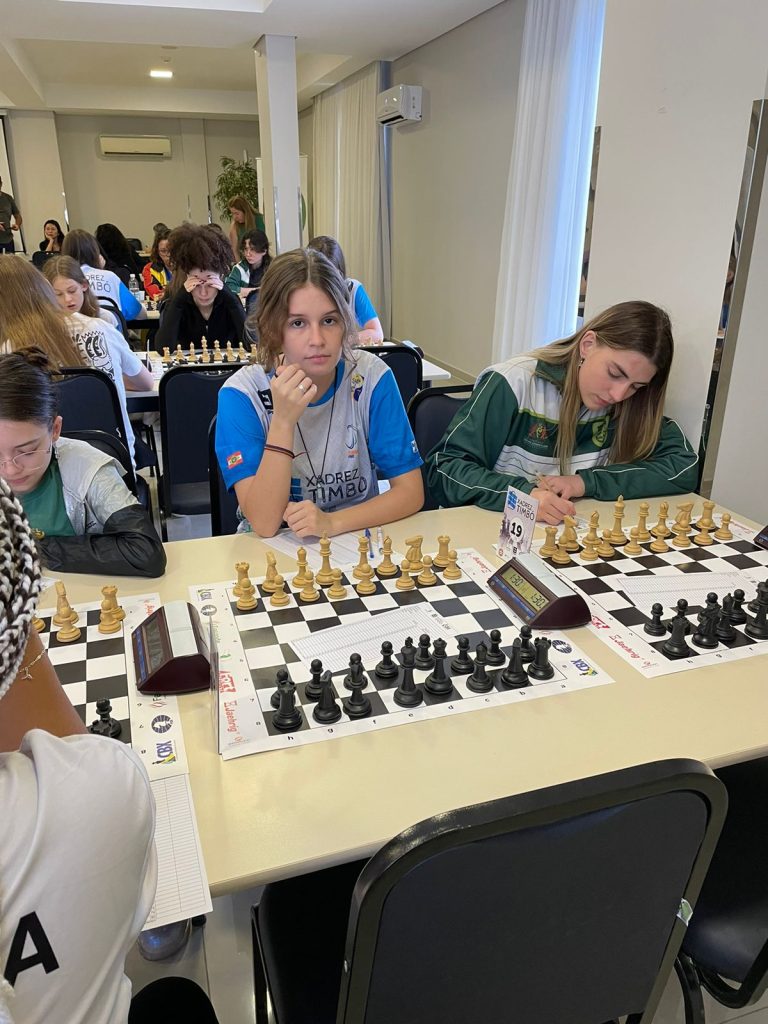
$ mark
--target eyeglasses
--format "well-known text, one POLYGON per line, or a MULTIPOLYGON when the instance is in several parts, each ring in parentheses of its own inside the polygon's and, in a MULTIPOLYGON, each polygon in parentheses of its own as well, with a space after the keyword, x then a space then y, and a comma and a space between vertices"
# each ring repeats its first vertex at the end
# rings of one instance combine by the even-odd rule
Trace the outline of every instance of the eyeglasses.
POLYGON ((18 469, 23 470, 34 470, 42 467, 45 461, 45 457, 52 451, 53 444, 49 444, 48 448, 42 449, 36 449, 33 451, 20 454, 6 460, 0 460, 0 470, 10 462, 18 469))

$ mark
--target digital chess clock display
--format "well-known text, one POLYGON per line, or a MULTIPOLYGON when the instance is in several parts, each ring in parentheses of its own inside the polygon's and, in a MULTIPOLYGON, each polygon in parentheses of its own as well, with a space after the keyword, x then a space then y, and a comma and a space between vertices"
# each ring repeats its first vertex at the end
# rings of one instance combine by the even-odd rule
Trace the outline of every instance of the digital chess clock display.
POLYGON ((515 568, 511 566, 502 572, 502 578, 507 585, 535 612, 540 612, 547 607, 550 600, 515 568))
POLYGON ((488 582, 491 589, 503 603, 507 605, 522 622, 546 629, 566 629, 587 624, 592 618, 585 600, 569 587, 535 554, 524 554, 510 560, 492 575, 488 582))

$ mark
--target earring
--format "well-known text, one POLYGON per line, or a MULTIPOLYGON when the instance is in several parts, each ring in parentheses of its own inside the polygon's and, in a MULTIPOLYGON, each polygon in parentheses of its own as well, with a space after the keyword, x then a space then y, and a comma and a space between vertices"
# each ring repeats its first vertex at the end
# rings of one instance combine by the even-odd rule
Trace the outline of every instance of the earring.
POLYGON ((582 356, 579 360, 577 369, 580 369, 584 363, 584 357, 582 356))

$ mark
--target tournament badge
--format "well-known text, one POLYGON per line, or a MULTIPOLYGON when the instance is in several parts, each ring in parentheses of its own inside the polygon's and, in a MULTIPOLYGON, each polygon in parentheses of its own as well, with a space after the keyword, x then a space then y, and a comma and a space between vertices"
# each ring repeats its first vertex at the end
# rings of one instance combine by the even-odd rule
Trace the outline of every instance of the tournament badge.
POLYGON ((498 556, 505 560, 530 552, 539 502, 529 494, 510 486, 507 493, 497 549, 498 556))
POLYGON ((353 399, 355 402, 359 401, 360 395, 361 395, 364 383, 364 377, 357 371, 351 374, 350 383, 353 399))

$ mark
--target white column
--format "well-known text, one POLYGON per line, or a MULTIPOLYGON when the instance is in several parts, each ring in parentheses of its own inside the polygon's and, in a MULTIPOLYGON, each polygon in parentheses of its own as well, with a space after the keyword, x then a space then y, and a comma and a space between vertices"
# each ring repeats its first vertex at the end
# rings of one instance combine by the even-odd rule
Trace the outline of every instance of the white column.
MULTIPOLYGON (((27 254, 34 252, 43 234, 44 221, 51 218, 57 219, 66 233, 63 176, 54 114, 49 111, 11 111, 6 119, 15 197, 23 218, 22 234, 27 254)), ((15 234, 16 249, 21 249, 21 239, 15 234)))
POLYGON ((276 253, 299 247, 301 243, 300 212, 300 185, 295 40, 292 36, 264 35, 254 46, 257 80, 259 124, 261 145, 261 161, 265 201, 263 213, 268 236, 276 253))
POLYGON ((208 179, 204 123, 203 119, 189 119, 183 118, 179 121, 183 153, 183 178, 181 188, 186 219, 201 224, 208 224, 208 199, 210 188, 208 179))

